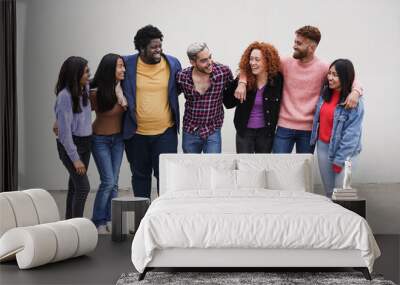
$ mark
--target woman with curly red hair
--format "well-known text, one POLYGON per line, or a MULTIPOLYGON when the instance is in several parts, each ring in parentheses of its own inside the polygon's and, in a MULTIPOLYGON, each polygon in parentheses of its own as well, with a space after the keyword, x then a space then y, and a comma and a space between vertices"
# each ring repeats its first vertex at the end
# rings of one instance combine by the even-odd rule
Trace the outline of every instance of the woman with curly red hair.
POLYGON ((234 123, 236 130, 236 153, 270 153, 272 149, 273 141, 280 108, 280 104, 283 86, 283 77, 280 71, 280 59, 277 50, 270 44, 262 42, 254 42, 247 47, 242 56, 239 64, 240 70, 245 72, 247 80, 247 92, 245 101, 240 101, 234 97, 234 93, 239 81, 238 77, 225 91, 223 100, 225 107, 229 109, 236 107, 234 118, 234 123))

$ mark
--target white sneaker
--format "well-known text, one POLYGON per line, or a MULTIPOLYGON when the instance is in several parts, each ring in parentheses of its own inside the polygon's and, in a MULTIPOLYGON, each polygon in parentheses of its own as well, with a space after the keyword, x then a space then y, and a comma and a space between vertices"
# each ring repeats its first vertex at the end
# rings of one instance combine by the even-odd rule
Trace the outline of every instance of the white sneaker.
POLYGON ((112 223, 110 220, 109 223, 108 221, 106 225, 107 231, 111 233, 112 231, 112 223))
POLYGON ((101 225, 97 227, 98 234, 101 235, 109 234, 109 231, 108 233, 106 225, 101 225))

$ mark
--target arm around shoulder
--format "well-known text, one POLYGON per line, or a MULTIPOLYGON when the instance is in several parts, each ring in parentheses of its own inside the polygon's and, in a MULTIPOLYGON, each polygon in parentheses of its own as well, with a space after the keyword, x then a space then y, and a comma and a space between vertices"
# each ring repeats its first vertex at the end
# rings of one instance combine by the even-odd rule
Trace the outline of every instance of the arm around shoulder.
POLYGON ((357 105, 361 96, 363 95, 363 89, 361 85, 355 80, 354 81, 352 86, 352 90, 351 92, 348 96, 345 101, 345 107, 348 108, 355 108, 357 105))
POLYGON ((352 89, 352 91, 356 91, 360 97, 361 96, 363 95, 363 88, 359 81, 356 80, 356 78, 353 82, 352 89))
POLYGON ((237 77, 236 79, 228 83, 228 84, 226 88, 223 93, 223 103, 226 108, 229 109, 236 107, 239 102, 239 100, 235 98, 234 94, 236 89, 237 88, 239 79, 237 77))
POLYGON ((284 78, 282 73, 280 72, 278 72, 274 79, 275 80, 275 84, 277 85, 278 94, 276 94, 280 97, 278 98, 282 98, 283 90, 283 86, 284 78))

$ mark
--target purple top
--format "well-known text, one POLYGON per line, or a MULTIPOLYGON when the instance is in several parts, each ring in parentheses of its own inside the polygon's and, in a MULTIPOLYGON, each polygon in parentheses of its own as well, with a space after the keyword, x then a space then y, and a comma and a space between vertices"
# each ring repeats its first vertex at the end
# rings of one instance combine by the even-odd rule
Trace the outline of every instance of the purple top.
POLYGON ((262 88, 257 90, 253 107, 251 111, 249 119, 247 124, 247 128, 261 128, 265 127, 265 123, 263 105, 263 94, 265 87, 265 86, 262 88))
POLYGON ((72 162, 76 161, 80 159, 76 146, 73 141, 73 136, 88 136, 92 134, 91 109, 91 105, 88 97, 88 104, 85 106, 83 106, 83 100, 81 95, 80 98, 80 106, 82 111, 79 113, 73 113, 72 106, 72 101, 70 92, 65 88, 58 93, 58 94, 54 109, 59 130, 58 137, 59 142, 63 145, 68 155, 72 162))

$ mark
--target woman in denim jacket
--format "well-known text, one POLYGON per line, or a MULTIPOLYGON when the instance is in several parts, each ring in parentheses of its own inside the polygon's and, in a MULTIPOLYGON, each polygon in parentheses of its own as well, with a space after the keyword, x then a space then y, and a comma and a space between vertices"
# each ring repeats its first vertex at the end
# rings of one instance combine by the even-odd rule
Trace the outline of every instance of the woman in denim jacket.
POLYGON ((327 197, 332 197, 334 187, 340 187, 343 180, 343 172, 344 162, 349 158, 352 162, 352 169, 354 169, 355 162, 361 150, 361 144, 362 122, 364 111, 363 99, 361 97, 356 108, 349 109, 345 109, 343 102, 345 101, 351 90, 355 75, 354 68, 352 62, 346 59, 336 59, 330 66, 326 81, 321 90, 321 95, 317 104, 313 124, 310 145, 317 145, 317 153, 320 173, 327 197))

